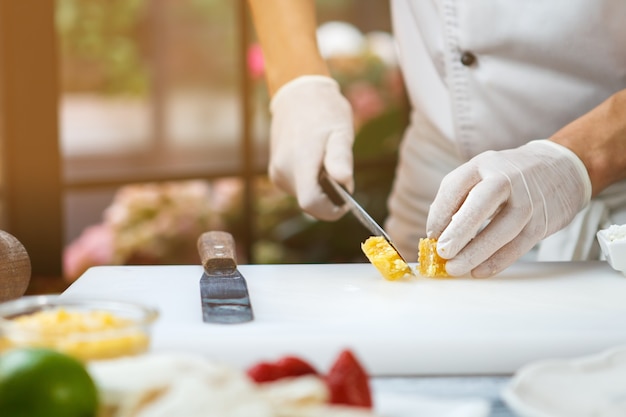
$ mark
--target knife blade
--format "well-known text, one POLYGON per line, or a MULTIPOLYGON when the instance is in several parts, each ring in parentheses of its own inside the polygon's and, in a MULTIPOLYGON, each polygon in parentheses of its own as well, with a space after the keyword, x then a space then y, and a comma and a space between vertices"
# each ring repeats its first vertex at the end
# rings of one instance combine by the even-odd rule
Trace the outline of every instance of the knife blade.
POLYGON ((354 216, 358 219, 360 223, 364 226, 375 236, 382 236, 397 253, 401 260, 407 263, 395 246, 386 232, 353 197, 345 188, 328 175, 326 171, 322 169, 319 178, 320 185, 329 198, 335 205, 340 206, 346 205, 354 216))
POLYGON ((253 320, 253 313, 247 286, 245 279, 237 269, 235 244, 233 236, 229 232, 219 231, 211 231, 203 233, 198 239, 197 246, 203 268, 203 272, 200 282, 200 290, 203 321, 208 323, 231 324, 248 322, 253 320))

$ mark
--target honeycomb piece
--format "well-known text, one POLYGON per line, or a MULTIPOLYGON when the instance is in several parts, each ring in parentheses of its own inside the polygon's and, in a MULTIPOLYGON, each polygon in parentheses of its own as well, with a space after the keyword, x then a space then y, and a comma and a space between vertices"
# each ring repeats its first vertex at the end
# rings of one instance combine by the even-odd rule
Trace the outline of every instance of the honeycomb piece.
POLYGON ((419 242, 418 271, 421 275, 427 277, 442 278, 449 277, 446 271, 446 260, 437 254, 437 242, 435 239, 423 238, 419 242))
POLYGON ((409 265, 400 257, 398 253, 383 236, 372 236, 362 243, 361 248, 369 260, 378 270, 385 279, 392 281, 398 280, 406 275, 413 275, 413 272, 409 265))

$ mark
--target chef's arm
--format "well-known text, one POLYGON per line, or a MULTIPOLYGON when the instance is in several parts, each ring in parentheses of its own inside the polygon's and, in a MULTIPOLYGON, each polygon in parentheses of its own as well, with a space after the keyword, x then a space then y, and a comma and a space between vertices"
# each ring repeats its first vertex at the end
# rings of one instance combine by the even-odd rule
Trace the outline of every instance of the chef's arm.
POLYGON ((554 134, 550 139, 568 148, 577 154, 586 167, 592 184, 592 195, 596 195, 613 183, 626 178, 626 90, 622 90, 609 98, 591 111, 567 125, 554 134))
POLYGON ((319 185, 319 173, 323 167, 330 176, 350 190, 354 188, 352 147, 354 138, 352 109, 349 102, 342 94, 339 84, 331 78, 329 69, 318 48, 316 6, 315 0, 248 0, 258 38, 262 47, 265 64, 266 81, 271 98, 269 105, 271 115, 268 175, 274 184, 296 198, 303 211, 321 220, 338 220, 348 208, 335 206, 319 185))
POLYGON ((537 243, 566 226, 587 203, 592 195, 596 195, 610 185, 626 177, 626 89, 613 95, 595 108, 562 128, 548 140, 536 140, 514 149, 479 154, 444 177, 437 194, 430 207, 427 223, 428 237, 437 239, 437 253, 447 260, 446 270, 449 275, 458 276, 470 273, 475 277, 488 277, 500 272, 534 247, 537 243))
POLYGON ((272 96, 285 83, 301 75, 329 75, 329 70, 318 49, 316 34, 317 21, 316 16, 316 6, 314 0, 248 0, 251 10, 255 29, 263 51, 266 70, 266 79, 269 91, 272 96))

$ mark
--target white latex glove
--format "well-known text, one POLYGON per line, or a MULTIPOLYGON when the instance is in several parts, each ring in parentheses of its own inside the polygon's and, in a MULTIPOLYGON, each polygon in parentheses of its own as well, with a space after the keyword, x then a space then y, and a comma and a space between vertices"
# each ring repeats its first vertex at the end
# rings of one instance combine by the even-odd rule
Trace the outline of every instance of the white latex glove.
POLYGON ((431 206, 427 222, 427 233, 430 238, 438 238, 437 251, 441 257, 448 259, 446 267, 448 273, 454 276, 463 275, 471 271, 474 277, 486 277, 496 274, 512 264, 542 239, 566 226, 580 210, 589 202, 591 194, 591 184, 586 168, 580 159, 570 150, 549 140, 535 140, 515 149, 500 151, 488 151, 478 155, 444 177, 434 201, 431 206))
POLYGON ((296 197, 301 208, 310 215, 322 220, 336 220, 346 212, 347 208, 335 206, 322 190, 318 178, 322 165, 331 177, 351 191, 353 190, 353 159, 352 148, 354 137, 352 109, 348 101, 341 93, 337 82, 329 77, 313 75, 299 77, 285 84, 276 92, 271 101, 270 108, 272 114, 269 176, 273 183, 288 193, 296 197))

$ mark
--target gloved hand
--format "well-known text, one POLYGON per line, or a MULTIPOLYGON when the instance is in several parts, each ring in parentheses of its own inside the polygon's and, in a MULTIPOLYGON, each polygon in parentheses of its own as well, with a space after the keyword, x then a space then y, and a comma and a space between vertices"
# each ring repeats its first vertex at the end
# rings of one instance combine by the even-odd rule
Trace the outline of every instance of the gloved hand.
POLYGON ((427 221, 427 236, 438 239, 437 250, 439 255, 448 260, 446 267, 448 273, 454 276, 463 275, 471 271, 474 277, 487 277, 502 271, 531 249, 537 242, 566 226, 580 210, 589 202, 591 194, 591 184, 586 168, 580 159, 570 150, 549 140, 535 140, 515 149, 500 151, 488 151, 478 155, 448 174, 443 180, 430 209, 427 221))
POLYGON ((308 75, 299 77, 285 84, 276 92, 271 101, 270 108, 272 115, 270 149, 269 175, 272 182, 285 191, 296 197, 300 206, 304 211, 321 220, 336 220, 346 212, 347 208, 335 206, 322 190, 318 178, 322 165, 331 177, 351 191, 354 187, 352 146, 354 141, 354 134, 352 110, 348 100, 341 94, 338 83, 328 76, 308 75))

